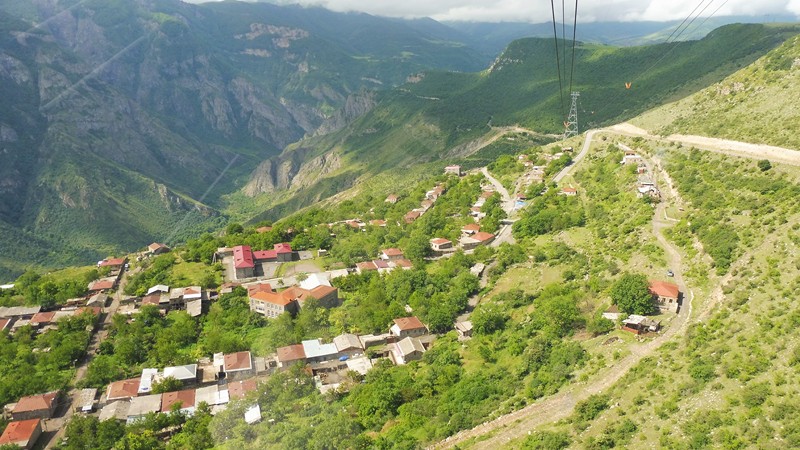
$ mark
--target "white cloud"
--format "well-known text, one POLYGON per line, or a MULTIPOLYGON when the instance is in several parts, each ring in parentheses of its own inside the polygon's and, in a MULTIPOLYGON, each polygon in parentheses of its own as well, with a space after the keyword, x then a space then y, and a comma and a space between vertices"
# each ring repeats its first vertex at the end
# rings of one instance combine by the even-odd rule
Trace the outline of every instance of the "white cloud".
MULTIPOLYGON (((403 0, 272 0, 272 3, 314 5, 341 12, 356 11, 385 16, 412 18, 419 17, 431 17, 438 20, 491 21, 504 21, 541 23, 551 20, 550 2, 543 0, 534 2, 521 0, 403 0)), ((705 8, 704 16, 710 15, 720 7, 715 16, 733 15, 760 16, 794 14, 800 16, 800 0, 727 0, 674 0, 585 0, 578 3, 580 22, 605 21, 654 21, 681 20, 687 16, 700 4, 699 11, 705 8)), ((566 0, 567 20, 571 20, 575 2, 566 0)), ((560 2, 555 2, 557 10, 557 20, 561 20, 560 2)), ((193 3, 201 3, 209 0, 183 0, 193 3)))

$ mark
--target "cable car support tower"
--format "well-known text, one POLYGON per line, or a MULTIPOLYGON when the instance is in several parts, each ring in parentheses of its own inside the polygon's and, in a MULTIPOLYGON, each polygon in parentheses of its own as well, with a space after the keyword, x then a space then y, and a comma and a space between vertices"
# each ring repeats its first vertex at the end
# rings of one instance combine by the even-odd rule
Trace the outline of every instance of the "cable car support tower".
POLYGON ((565 129, 563 139, 566 139, 579 133, 578 124, 577 106, 578 98, 580 94, 579 92, 572 92, 571 95, 572 100, 570 109, 568 117, 565 123, 565 129))

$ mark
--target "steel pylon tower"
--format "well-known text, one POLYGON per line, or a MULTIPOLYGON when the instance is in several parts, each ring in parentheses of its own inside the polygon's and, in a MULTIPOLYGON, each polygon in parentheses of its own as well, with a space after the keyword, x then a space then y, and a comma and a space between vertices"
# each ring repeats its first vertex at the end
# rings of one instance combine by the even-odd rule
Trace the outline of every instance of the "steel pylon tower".
POLYGON ((578 127, 577 104, 579 92, 572 92, 571 95, 572 100, 569 115, 565 125, 564 140, 579 133, 578 127))

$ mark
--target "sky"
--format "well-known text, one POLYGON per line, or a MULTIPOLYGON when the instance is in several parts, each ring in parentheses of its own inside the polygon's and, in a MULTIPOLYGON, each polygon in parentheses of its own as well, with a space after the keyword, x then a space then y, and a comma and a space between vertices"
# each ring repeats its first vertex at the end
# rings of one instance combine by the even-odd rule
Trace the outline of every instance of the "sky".
MULTIPOLYGON (((542 0, 350 0, 269 0, 273 3, 322 6, 331 10, 343 12, 358 11, 375 15, 406 18, 429 17, 439 21, 454 20, 484 22, 497 22, 501 21, 541 23, 551 20, 550 2, 542 0)), ((703 16, 708 16, 716 11, 715 16, 735 15, 739 16, 800 15, 800 0, 583 0, 578 3, 578 22, 613 21, 656 21, 683 20, 699 5, 698 11, 705 9, 703 16)), ((575 3, 567 0, 566 13, 568 22, 572 20, 575 3)), ((554 2, 557 9, 556 21, 561 21, 561 4, 554 2)), ((210 0, 183 0, 193 3, 202 3, 210 0)))

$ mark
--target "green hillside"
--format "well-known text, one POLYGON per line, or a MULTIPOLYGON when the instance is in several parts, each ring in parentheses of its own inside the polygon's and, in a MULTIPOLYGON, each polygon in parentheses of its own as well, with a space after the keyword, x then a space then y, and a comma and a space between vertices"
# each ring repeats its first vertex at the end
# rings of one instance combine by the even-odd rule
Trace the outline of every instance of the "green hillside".
POLYGON ((11 0, 0 2, 0 177, 0 223, 13 235, 32 235, 38 239, 18 240, 9 238, 4 257, 12 262, 0 269, 0 280, 21 272, 23 266, 13 268, 13 261, 53 268, 63 261, 91 262, 96 256, 118 250, 130 251, 167 236, 179 240, 195 231, 216 227, 221 195, 238 189, 258 163, 305 136, 342 127, 349 118, 327 123, 353 94, 367 90, 383 90, 404 82, 407 75, 432 68, 472 72, 485 67, 487 57, 459 42, 451 41, 434 27, 421 31, 397 21, 365 15, 340 14, 320 9, 228 2, 194 5, 172 0, 139 2, 95 0, 56 5, 11 0), (189 220, 182 217, 199 202, 203 212, 189 220), (67 7, 45 26, 31 27, 67 7), (69 254, 56 258, 34 255, 69 254))
MULTIPOLYGON (((479 73, 425 72, 414 81, 382 94, 377 107, 350 126, 336 133, 304 140, 288 149, 276 161, 300 160, 307 161, 326 155, 336 155, 337 165, 311 183, 298 183, 279 195, 270 192, 248 203, 232 196, 232 210, 240 214, 254 203, 260 211, 256 219, 273 219, 323 197, 333 191, 346 189, 367 178, 436 161, 455 160, 470 153, 468 144, 491 132, 493 127, 522 126, 543 133, 561 133, 563 121, 553 54, 553 40, 531 38, 514 41, 488 70, 479 73)), ((796 26, 731 25, 718 29, 700 41, 640 47, 614 47, 582 43, 576 50, 576 70, 573 89, 581 92, 579 114, 582 130, 628 119, 663 102, 692 93, 752 62, 798 32, 796 26), (626 91, 624 84, 633 80, 634 88, 626 91)), ((429 170, 439 170, 445 163, 431 165, 429 170)))
POLYGON ((681 133, 702 135, 800 149, 800 138, 791 125, 800 121, 800 48, 800 36, 795 36, 760 59, 754 64, 687 98, 651 111, 634 121, 638 125, 661 134, 681 133))

